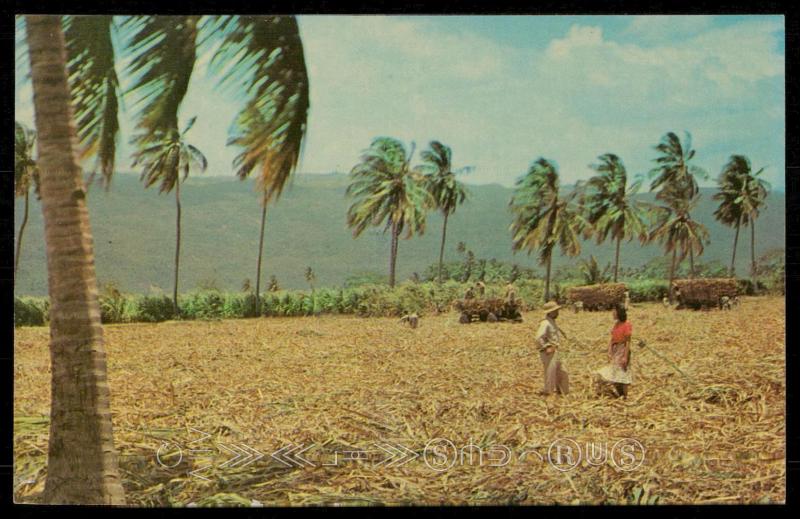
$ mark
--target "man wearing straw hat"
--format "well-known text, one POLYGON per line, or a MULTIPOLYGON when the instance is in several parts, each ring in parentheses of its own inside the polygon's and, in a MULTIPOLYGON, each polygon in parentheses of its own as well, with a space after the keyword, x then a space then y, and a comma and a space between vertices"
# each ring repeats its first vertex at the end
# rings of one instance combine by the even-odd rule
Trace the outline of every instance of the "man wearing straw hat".
POLYGON ((555 392, 566 395, 569 391, 569 378, 567 373, 563 368, 561 360, 558 353, 559 335, 564 335, 554 321, 558 316, 558 310, 562 307, 554 301, 548 301, 542 308, 545 318, 541 321, 536 334, 536 339, 539 350, 540 358, 543 364, 544 372, 544 395, 549 395, 555 392))

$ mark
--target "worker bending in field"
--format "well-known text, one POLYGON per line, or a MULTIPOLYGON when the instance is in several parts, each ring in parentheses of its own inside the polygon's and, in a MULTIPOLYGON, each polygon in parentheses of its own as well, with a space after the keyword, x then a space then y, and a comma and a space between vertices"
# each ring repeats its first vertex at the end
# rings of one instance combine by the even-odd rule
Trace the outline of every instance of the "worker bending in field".
POLYGON ((559 336, 564 335, 558 327, 555 321, 558 316, 558 312, 561 307, 554 301, 549 301, 541 308, 546 317, 541 321, 536 334, 536 340, 544 370, 544 395, 549 395, 556 392, 560 394, 569 394, 569 377, 562 365, 558 350, 560 342, 559 336))
POLYGON ((404 315, 404 316, 400 318, 400 323, 406 323, 413 329, 417 328, 419 323, 419 316, 415 313, 404 315))

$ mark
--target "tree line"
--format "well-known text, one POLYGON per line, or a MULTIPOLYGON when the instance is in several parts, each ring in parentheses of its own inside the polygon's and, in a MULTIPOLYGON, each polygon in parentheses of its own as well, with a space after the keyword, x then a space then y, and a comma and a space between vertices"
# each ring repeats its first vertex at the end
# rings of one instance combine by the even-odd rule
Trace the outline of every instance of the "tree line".
MULTIPOLYGON (((613 282, 619 280, 621 242, 636 239, 642 244, 658 242, 671 259, 668 283, 671 288, 677 268, 688 258, 690 278, 695 275, 695 258, 701 256, 710 239, 708 229, 691 216, 700 198, 698 180, 708 180, 708 173, 692 161, 696 152, 692 147, 691 136, 687 131, 682 141, 674 132, 667 132, 655 147, 654 168, 630 181, 623 159, 612 153, 602 154, 590 168, 596 173, 587 182, 579 181, 567 194, 561 189, 559 170, 555 161, 542 157, 536 159, 516 183, 509 205, 513 218, 510 228, 513 251, 538 252, 539 264, 545 267, 544 299, 549 299, 553 252, 558 248, 563 255, 572 257, 580 255, 582 239, 595 239, 599 245, 610 238, 615 244, 613 282), (655 204, 639 200, 636 196, 645 181, 650 181, 649 190, 655 194, 655 204)), ((442 269, 448 219, 467 198, 468 191, 457 176, 473 168, 453 169, 451 148, 435 140, 421 155, 422 164, 411 166, 414 144, 407 150, 402 142, 389 136, 374 139, 350 173, 351 181, 346 194, 354 199, 346 216, 356 238, 369 226, 383 227, 384 232, 390 232, 389 285, 394 287, 398 244, 400 236, 406 239, 425 232, 426 214, 433 209, 442 213, 443 219, 437 278, 442 282, 442 269)), ((757 271, 755 252, 755 222, 763 208, 770 186, 761 176, 763 168, 754 173, 747 156, 735 154, 723 167, 717 180, 718 190, 712 197, 720 203, 713 216, 721 223, 735 229, 734 241, 729 276, 735 277, 735 257, 740 229, 749 225, 751 233, 751 278, 755 287, 757 271)))

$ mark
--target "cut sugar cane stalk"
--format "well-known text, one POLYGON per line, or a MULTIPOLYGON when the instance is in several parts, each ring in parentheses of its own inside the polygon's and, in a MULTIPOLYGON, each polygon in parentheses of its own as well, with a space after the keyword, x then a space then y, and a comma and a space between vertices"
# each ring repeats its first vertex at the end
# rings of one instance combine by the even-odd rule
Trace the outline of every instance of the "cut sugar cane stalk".
POLYGON ((658 357, 669 364, 675 370, 682 375, 692 383, 696 383, 694 379, 688 375, 683 371, 671 360, 651 347, 647 345, 645 341, 640 339, 638 342, 639 347, 645 348, 658 357))

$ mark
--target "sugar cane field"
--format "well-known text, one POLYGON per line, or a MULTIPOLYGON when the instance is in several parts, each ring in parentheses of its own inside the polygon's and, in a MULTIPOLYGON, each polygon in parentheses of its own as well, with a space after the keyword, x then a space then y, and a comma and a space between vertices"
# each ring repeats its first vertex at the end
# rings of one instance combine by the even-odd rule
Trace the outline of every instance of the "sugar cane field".
MULTIPOLYGON (((633 383, 627 401, 595 392, 590 371, 604 363, 611 312, 562 312, 558 323, 569 337, 561 351, 573 388, 568 396, 540 396, 542 368, 532 343, 538 312, 525 312, 523 322, 459 324, 457 312, 422 317, 419 327, 411 330, 394 319, 335 316, 114 325, 105 326, 114 432, 125 490, 131 504, 150 506, 278 505, 527 504, 777 503, 785 500, 785 388, 784 299, 773 297, 745 298, 736 310, 683 311, 648 302, 631 306, 634 340, 645 339, 647 347, 632 346, 633 383)), ((35 501, 46 476, 50 371, 47 328, 25 327, 15 330, 14 493, 17 502, 35 501)))

